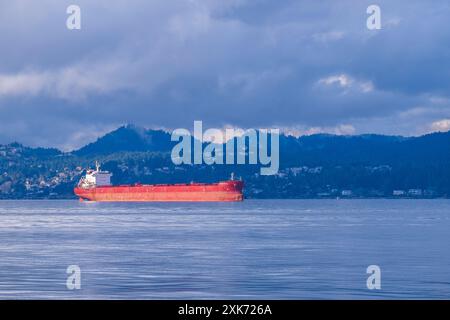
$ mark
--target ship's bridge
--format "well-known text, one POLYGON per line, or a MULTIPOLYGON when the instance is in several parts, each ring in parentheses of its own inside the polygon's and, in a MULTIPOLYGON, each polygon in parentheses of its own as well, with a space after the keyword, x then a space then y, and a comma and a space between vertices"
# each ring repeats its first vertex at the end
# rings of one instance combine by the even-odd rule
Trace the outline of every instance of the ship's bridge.
POLYGON ((89 188, 101 186, 110 186, 111 184, 111 180, 112 174, 109 172, 100 170, 100 167, 98 162, 96 162, 96 170, 87 170, 86 175, 82 177, 78 185, 79 187, 84 188, 89 188))
POLYGON ((111 178, 112 174, 107 171, 88 171, 86 174, 85 178, 85 182, 88 184, 96 186, 107 186, 111 185, 111 178))

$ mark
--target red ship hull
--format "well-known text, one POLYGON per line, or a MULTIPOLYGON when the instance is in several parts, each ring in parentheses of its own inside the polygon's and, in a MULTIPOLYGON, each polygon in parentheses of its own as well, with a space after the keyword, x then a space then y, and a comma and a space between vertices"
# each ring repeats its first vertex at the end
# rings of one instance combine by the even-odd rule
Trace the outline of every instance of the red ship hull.
POLYGON ((104 202, 230 202, 243 201, 243 182, 231 180, 212 184, 199 184, 201 183, 189 184, 157 185, 136 185, 114 186, 105 186, 89 188, 84 188, 76 187, 74 190, 75 194, 80 197, 80 200, 86 200, 104 202))

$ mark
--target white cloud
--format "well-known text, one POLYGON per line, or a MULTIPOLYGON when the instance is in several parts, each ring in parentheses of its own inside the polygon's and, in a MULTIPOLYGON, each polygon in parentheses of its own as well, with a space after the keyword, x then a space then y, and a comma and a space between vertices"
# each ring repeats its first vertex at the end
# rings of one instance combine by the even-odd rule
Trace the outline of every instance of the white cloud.
POLYGON ((330 85, 337 84, 341 87, 350 87, 353 81, 353 79, 349 76, 345 74, 342 74, 338 75, 334 75, 324 78, 323 78, 318 81, 319 84, 330 85))
POLYGON ((372 82, 368 81, 366 82, 360 82, 359 84, 359 88, 360 88, 362 92, 366 93, 371 92, 374 90, 374 86, 372 82))
POLYGON ((437 121, 433 122, 430 126, 430 129, 434 132, 445 132, 450 131, 450 119, 444 119, 437 121))
POLYGON ((49 77, 48 73, 36 73, 33 72, 29 73, 23 73, 7 75, 3 74, 0 75, 0 96, 13 95, 20 95, 24 94, 29 95, 35 95, 40 93, 49 82, 49 77))
POLYGON ((365 81, 357 80, 349 75, 347 74, 340 74, 336 75, 332 75, 318 80, 318 84, 324 86, 331 86, 336 85, 342 88, 350 89, 351 88, 356 89, 364 93, 368 93, 374 91, 374 84, 370 81, 365 81))
POLYGON ((354 126, 349 124, 341 124, 336 126, 330 126, 322 127, 318 126, 314 127, 300 127, 282 128, 281 130, 283 133, 297 137, 307 135, 319 134, 324 133, 339 135, 351 135, 355 134, 356 130, 354 126))
POLYGON ((72 66, 65 67, 60 69, 47 71, 23 71, 13 74, 0 74, 0 98, 10 96, 30 96, 45 95, 51 97, 67 100, 79 100, 84 98, 90 94, 107 93, 122 88, 130 87, 131 83, 124 82, 121 75, 126 66, 118 64, 101 62, 87 65, 82 63, 72 66))

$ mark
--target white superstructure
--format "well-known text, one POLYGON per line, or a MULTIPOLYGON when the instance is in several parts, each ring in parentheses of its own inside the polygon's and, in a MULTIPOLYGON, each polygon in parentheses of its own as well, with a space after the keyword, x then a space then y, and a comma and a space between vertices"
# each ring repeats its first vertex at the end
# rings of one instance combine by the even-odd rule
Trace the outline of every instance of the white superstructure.
POLYGON ((98 163, 96 163, 96 170, 87 170, 86 175, 82 177, 78 185, 78 186, 82 188, 86 188, 102 186, 110 186, 111 184, 111 179, 112 175, 110 172, 106 171, 101 171, 98 163))

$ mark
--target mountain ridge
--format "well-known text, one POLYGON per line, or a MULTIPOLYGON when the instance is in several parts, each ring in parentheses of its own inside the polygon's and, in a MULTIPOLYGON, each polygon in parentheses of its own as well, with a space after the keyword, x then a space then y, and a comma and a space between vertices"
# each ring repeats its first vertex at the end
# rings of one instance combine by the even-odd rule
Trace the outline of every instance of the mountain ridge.
POLYGON ((343 196, 348 197, 392 197, 394 192, 406 197, 450 197, 450 132, 434 133, 416 137, 373 135, 342 136, 325 134, 298 137, 280 135, 280 171, 272 176, 260 176, 260 165, 174 165, 170 156, 171 147, 178 142, 170 142, 170 133, 160 130, 145 129, 134 126, 123 126, 70 153, 53 148, 31 148, 15 143, 0 146, 0 199, 22 199, 73 198, 73 188, 87 167, 92 167, 96 160, 100 161, 104 169, 113 172, 113 184, 151 183, 187 183, 191 181, 208 182, 228 179, 232 172, 245 180, 245 194, 246 198, 314 198, 343 196))
MULTIPOLYGON (((18 142, 14 142, 6 144, 0 144, 1 146, 16 145, 32 150, 38 150, 42 152, 46 150, 50 153, 64 153, 73 154, 81 156, 95 154, 102 155, 125 151, 132 152, 168 152, 177 142, 171 141, 169 132, 159 129, 148 129, 131 124, 126 124, 99 137, 95 140, 69 152, 65 152, 53 147, 30 147, 18 142)), ((357 135, 340 135, 325 133, 320 133, 308 135, 304 135, 297 137, 292 135, 280 134, 280 144, 289 140, 301 145, 310 142, 319 143, 331 139, 342 141, 349 141, 364 140, 369 142, 373 142, 382 140, 388 142, 399 142, 427 140, 439 137, 450 137, 450 131, 445 132, 435 132, 417 136, 386 135, 380 134, 368 133, 357 135)))

